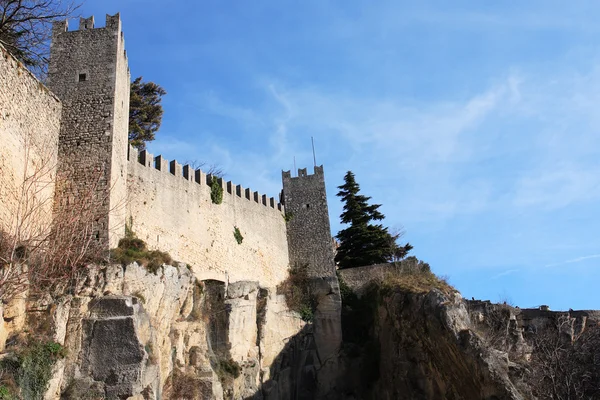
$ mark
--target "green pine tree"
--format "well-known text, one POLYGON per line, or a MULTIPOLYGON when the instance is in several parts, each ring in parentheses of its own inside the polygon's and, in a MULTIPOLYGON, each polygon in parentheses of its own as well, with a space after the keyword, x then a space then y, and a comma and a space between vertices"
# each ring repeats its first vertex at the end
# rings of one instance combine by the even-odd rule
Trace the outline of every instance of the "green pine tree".
POLYGON ((130 96, 129 135, 129 141, 131 145, 141 150, 145 149, 147 142, 154 140, 154 134, 160 127, 163 114, 163 109, 161 103, 161 97, 167 93, 162 87, 153 82, 142 82, 142 77, 138 77, 131 83, 130 96))
POLYGON ((335 259, 340 268, 349 268, 363 266, 392 261, 405 256, 413 247, 409 244, 400 247, 396 242, 400 235, 393 235, 389 233, 387 228, 380 224, 373 224, 372 221, 379 221, 384 219, 384 215, 378 211, 380 204, 369 204, 370 197, 359 194, 360 188, 356 181, 353 173, 349 170, 344 177, 344 184, 338 187, 339 191, 337 195, 342 199, 344 206, 341 216, 341 222, 350 226, 340 231, 336 236, 339 245, 335 259))

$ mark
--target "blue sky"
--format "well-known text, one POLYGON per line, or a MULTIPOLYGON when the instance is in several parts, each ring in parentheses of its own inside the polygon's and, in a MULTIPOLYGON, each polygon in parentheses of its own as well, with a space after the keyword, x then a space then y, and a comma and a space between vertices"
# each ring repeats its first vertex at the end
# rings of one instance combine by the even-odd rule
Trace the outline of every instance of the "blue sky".
POLYGON ((436 274, 445 275, 467 297, 510 301, 524 308, 547 303, 553 309, 600 308, 600 235, 600 86, 599 1, 513 1, 491 2, 457 1, 259 1, 180 1, 168 3, 151 0, 88 0, 81 12, 102 21, 105 13, 121 12, 132 74, 158 83, 166 89, 163 127, 149 150, 180 162, 195 160, 222 165, 230 180, 275 197, 281 189, 281 169, 292 169, 294 156, 298 167, 312 166, 311 135, 315 141, 318 164, 324 163, 333 233, 338 232, 341 206, 335 194, 346 170, 353 170, 364 194, 381 204, 387 226, 406 229, 405 239, 415 246, 414 255, 430 263, 436 274))

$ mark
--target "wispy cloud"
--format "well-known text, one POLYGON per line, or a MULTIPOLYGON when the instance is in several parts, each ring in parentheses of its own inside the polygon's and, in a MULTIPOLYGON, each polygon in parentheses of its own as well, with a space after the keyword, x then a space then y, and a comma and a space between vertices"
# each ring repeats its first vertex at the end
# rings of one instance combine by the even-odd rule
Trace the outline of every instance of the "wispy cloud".
POLYGON ((595 254, 593 255, 583 256, 568 260, 558 263, 549 264, 545 265, 546 268, 559 266, 569 264, 577 263, 588 260, 600 258, 600 254, 595 254))
POLYGON ((498 278, 512 274, 519 271, 519 269, 511 269, 504 271, 495 275, 490 278, 492 280, 498 279, 498 278))

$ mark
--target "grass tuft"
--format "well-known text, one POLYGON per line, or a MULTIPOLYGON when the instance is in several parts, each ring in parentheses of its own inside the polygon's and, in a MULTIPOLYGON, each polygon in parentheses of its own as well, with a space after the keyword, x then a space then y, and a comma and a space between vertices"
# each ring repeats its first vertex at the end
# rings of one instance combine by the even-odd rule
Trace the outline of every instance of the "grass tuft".
POLYGON ((118 262, 125 266, 133 262, 136 262, 144 267, 149 271, 156 274, 163 264, 172 264, 173 261, 171 257, 168 253, 157 250, 148 250, 146 244, 143 240, 133 237, 135 238, 124 238, 120 240, 117 248, 111 250, 111 261, 118 262))
POLYGON ((439 277, 432 273, 428 264, 420 262, 413 265, 402 265, 402 267, 393 269, 387 273, 381 284, 382 289, 387 290, 392 289, 397 287, 403 290, 416 293, 426 293, 435 288, 448 295, 457 290, 449 284, 447 277, 439 277))

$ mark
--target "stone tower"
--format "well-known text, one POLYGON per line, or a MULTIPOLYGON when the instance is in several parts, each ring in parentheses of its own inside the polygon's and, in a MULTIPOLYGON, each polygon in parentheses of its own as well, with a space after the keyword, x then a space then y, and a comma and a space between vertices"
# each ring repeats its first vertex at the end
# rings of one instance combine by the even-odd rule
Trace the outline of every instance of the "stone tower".
POLYGON ((335 276, 333 245, 331 234, 325 185, 323 166, 314 166, 314 175, 307 175, 307 169, 298 169, 298 177, 292 177, 290 171, 282 172, 283 188, 282 200, 288 220, 287 227, 287 234, 290 262, 290 266, 299 266, 306 265, 310 276, 315 277, 324 277, 335 276))
POLYGON ((59 138, 58 166, 57 171, 58 181, 56 207, 66 207, 83 198, 90 198, 97 213, 94 218, 93 235, 108 246, 114 247, 123 233, 125 214, 130 76, 119 14, 113 16, 106 15, 106 27, 94 28, 94 17, 80 19, 79 30, 69 31, 67 21, 55 23, 53 28, 50 63, 48 73, 48 86, 60 99, 63 105, 62 120, 59 138))

